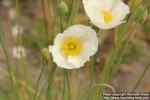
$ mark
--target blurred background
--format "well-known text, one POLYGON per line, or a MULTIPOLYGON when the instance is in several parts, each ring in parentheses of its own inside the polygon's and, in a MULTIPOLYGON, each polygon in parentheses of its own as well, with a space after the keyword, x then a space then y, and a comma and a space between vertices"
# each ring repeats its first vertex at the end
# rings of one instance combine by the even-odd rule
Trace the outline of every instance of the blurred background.
MULTIPOLYGON (((57 33, 61 31, 59 24, 60 19, 55 8, 60 1, 58 0, 18 0, 18 3, 14 0, 0 0, 0 34, 4 33, 6 37, 6 41, 7 49, 9 52, 9 57, 12 63, 11 69, 19 75, 19 87, 20 95, 24 94, 25 90, 24 85, 25 85, 23 71, 26 70, 22 67, 26 66, 28 71, 27 76, 30 85, 29 90, 31 94, 34 93, 34 90, 38 75, 39 75, 41 67, 40 65, 41 59, 40 50, 45 47, 47 47, 52 44, 53 39, 57 33), (22 47, 25 54, 24 55, 24 59, 20 61, 20 57, 14 55, 15 49, 18 46, 22 47)), ((143 71, 145 67, 150 61, 150 6, 148 9, 148 13, 146 21, 142 24, 138 24, 134 32, 133 31, 133 36, 129 44, 125 54, 121 63, 118 68, 116 73, 114 73, 112 79, 111 77, 110 84, 118 91, 123 91, 130 92, 134 87, 136 82, 143 71)), ((113 35, 116 31, 116 29, 112 30, 99 32, 100 43, 99 50, 96 56, 95 66, 94 73, 94 83, 98 82, 101 73, 105 62, 106 56, 114 44, 114 40, 113 35)), ((70 80, 73 99, 77 100, 76 96, 80 90, 85 91, 88 85, 89 78, 90 78, 89 74, 90 70, 84 67, 80 69, 71 70, 70 80)), ((11 94, 13 91, 9 89, 11 87, 8 75, 7 70, 6 60, 0 44, 0 100, 13 100, 11 94)), ((53 93, 53 100, 60 100, 62 94, 60 91, 62 87, 63 80, 61 68, 57 68, 54 78, 53 93)), ((78 9, 74 19, 73 24, 82 24, 89 25, 89 20, 84 11, 82 3, 82 0, 79 1, 78 9)), ((150 68, 144 77, 143 81, 140 84, 137 91, 142 92, 150 92, 150 68)), ((44 87, 47 81, 51 64, 47 64, 44 74, 41 81, 40 86, 41 91, 44 91, 44 87)), ((63 0, 69 5, 70 5, 69 0, 63 0)), ((127 3, 130 0, 123 0, 127 3)), ((115 62, 113 66, 118 66, 115 62)), ((89 65, 88 61, 85 66, 89 65)), ((45 100, 44 97, 40 100, 45 100)))

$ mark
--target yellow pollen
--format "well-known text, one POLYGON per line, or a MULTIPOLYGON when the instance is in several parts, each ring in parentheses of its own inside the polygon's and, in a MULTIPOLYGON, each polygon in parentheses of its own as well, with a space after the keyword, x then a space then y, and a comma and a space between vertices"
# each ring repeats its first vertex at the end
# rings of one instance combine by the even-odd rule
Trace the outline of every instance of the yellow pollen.
POLYGON ((106 23, 110 22, 113 18, 112 14, 106 10, 103 10, 102 13, 104 16, 104 22, 106 23))
POLYGON ((75 56, 79 54, 81 50, 81 41, 78 39, 73 37, 69 37, 67 38, 63 41, 61 45, 61 49, 65 55, 75 56))

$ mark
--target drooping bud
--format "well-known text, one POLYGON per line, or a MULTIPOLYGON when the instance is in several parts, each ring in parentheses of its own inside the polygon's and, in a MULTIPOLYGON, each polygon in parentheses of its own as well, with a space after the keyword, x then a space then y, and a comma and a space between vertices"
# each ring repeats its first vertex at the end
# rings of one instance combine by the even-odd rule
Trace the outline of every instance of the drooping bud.
POLYGON ((44 48, 41 50, 42 60, 46 61, 49 60, 50 56, 49 58, 49 52, 47 48, 44 48))
POLYGON ((65 15, 69 12, 67 4, 63 1, 61 1, 57 6, 56 10, 57 10, 58 15, 65 15))
POLYGON ((145 6, 144 5, 140 5, 140 7, 139 5, 135 13, 135 21, 138 23, 144 23, 145 19, 146 21, 147 15, 147 10, 145 6))

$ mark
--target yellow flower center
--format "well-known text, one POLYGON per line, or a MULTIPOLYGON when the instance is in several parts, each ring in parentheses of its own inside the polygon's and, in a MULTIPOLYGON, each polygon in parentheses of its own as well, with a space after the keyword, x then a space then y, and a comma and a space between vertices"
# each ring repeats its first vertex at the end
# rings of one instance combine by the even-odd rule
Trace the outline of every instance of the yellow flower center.
POLYGON ((112 14, 108 11, 107 10, 103 10, 102 13, 104 16, 104 22, 106 23, 110 22, 113 18, 112 14))
POLYGON ((75 56, 79 54, 81 50, 81 41, 78 39, 73 37, 69 37, 67 38, 62 42, 61 47, 61 48, 65 55, 75 56))

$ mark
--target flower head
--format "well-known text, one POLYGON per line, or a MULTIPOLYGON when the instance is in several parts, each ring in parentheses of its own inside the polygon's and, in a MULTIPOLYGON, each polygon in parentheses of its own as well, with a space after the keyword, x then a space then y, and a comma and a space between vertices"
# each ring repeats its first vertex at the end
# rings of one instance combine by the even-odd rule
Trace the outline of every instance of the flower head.
POLYGON ((95 31, 90 27, 82 25, 74 25, 63 32, 63 35, 62 33, 58 33, 54 41, 54 45, 53 46, 51 45, 49 46, 49 50, 52 54, 53 58, 53 61, 60 67, 68 69, 79 68, 85 65, 83 64, 88 61, 90 56, 94 55, 96 52, 98 48, 98 39, 95 31))
POLYGON ((124 4, 121 0, 83 0, 83 3, 85 11, 88 16, 93 24, 101 29, 110 29, 115 27, 119 25, 125 21, 121 21, 127 16, 125 15, 128 15, 130 11, 128 6, 124 4))
POLYGON ((23 32, 23 28, 21 26, 17 25, 13 26, 11 30, 14 37, 17 37, 19 35, 17 34, 22 34, 23 32))
POLYGON ((13 48, 13 54, 14 58, 20 59, 24 57, 26 57, 26 49, 24 47, 20 46, 17 46, 13 48))

